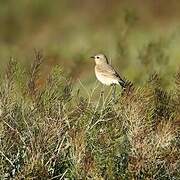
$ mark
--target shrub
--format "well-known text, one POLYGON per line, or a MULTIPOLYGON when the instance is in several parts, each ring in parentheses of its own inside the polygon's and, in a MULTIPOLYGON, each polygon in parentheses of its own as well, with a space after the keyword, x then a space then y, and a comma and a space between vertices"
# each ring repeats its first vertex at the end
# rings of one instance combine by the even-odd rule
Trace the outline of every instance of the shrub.
POLYGON ((8 64, 5 77, 1 77, 0 94, 1 107, 0 128, 0 177, 3 179, 63 179, 67 178, 72 179, 179 179, 179 135, 178 135, 180 116, 180 99, 179 91, 180 77, 178 72, 175 79, 174 90, 169 92, 165 91, 159 83, 160 79, 157 74, 152 75, 147 83, 142 87, 136 87, 131 84, 122 94, 116 93, 116 102, 113 101, 110 90, 108 94, 102 92, 98 93, 98 97, 95 95, 96 87, 86 96, 74 90, 73 85, 69 78, 64 76, 60 67, 55 67, 49 75, 44 85, 38 86, 38 81, 40 74, 40 68, 43 58, 39 52, 35 52, 35 61, 27 74, 18 63, 12 59, 8 64))

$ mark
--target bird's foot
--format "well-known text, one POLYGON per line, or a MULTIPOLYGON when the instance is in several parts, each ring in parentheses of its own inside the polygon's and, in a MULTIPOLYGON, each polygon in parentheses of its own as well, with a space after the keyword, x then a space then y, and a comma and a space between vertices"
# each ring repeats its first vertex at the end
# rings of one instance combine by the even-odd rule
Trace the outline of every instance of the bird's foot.
POLYGON ((102 96, 104 95, 104 91, 103 89, 100 93, 101 97, 102 96))

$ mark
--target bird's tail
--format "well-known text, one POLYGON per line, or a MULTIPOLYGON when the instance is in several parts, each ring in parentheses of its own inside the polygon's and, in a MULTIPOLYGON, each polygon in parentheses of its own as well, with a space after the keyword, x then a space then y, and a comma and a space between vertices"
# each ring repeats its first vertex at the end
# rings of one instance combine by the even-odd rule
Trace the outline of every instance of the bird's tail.
POLYGON ((127 80, 120 80, 119 83, 121 85, 123 92, 122 90, 122 95, 126 94, 127 95, 128 95, 134 91, 134 87, 132 82, 127 80))
POLYGON ((125 80, 122 80, 122 78, 119 82, 120 86, 121 84, 122 89, 125 89, 126 88, 126 84, 125 80))

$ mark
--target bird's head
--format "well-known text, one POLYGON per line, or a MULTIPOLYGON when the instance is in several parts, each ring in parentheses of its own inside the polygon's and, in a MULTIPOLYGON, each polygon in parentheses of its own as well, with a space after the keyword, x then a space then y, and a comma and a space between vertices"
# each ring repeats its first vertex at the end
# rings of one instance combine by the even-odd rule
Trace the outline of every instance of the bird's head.
POLYGON ((106 63, 107 65, 108 61, 107 57, 103 54, 97 54, 97 55, 90 57, 94 59, 96 64, 101 64, 106 63))

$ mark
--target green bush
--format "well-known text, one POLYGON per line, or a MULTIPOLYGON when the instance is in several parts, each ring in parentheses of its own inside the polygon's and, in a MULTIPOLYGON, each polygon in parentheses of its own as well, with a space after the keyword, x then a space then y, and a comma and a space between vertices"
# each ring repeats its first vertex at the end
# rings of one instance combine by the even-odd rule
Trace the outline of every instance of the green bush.
POLYGON ((179 179, 179 138, 178 134, 180 115, 180 73, 174 78, 173 91, 168 92, 161 87, 161 80, 158 74, 153 74, 145 85, 141 87, 131 86, 121 93, 116 92, 116 102, 112 101, 111 90, 107 93, 97 91, 96 86, 91 92, 87 88, 88 96, 80 93, 86 89, 75 90, 70 79, 63 74, 61 67, 55 67, 49 75, 45 83, 39 83, 41 68, 43 57, 39 52, 35 52, 35 59, 28 73, 18 63, 11 59, 7 67, 5 75, 1 76, 0 95, 0 160, 0 175, 1 179, 76 179, 179 179))

